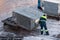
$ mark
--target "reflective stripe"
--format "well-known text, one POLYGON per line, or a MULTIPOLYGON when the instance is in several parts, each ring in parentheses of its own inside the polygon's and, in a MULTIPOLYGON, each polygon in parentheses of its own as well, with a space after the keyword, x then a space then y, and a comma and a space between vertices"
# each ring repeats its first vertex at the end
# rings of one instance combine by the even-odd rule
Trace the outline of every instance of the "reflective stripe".
POLYGON ((41 31, 46 31, 47 32, 49 30, 45 30, 41 29, 41 31))
POLYGON ((44 31, 42 28, 41 31, 44 31))
POLYGON ((47 32, 49 30, 44 30, 47 32))
POLYGON ((47 17, 45 16, 43 16, 41 17, 47 19, 47 17))

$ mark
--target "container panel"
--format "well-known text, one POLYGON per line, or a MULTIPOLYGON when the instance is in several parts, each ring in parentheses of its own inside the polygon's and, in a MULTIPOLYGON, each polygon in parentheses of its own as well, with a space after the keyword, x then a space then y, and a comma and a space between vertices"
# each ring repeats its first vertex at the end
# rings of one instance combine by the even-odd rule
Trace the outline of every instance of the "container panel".
POLYGON ((59 16, 58 15, 58 11, 60 11, 59 7, 58 9, 59 5, 60 4, 51 2, 45 1, 44 2, 44 12, 45 12, 49 15, 59 16))

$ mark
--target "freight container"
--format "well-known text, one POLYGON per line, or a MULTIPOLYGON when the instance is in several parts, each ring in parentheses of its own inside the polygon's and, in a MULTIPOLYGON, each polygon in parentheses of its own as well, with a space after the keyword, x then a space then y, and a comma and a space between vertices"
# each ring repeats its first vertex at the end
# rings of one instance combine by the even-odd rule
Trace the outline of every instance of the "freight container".
POLYGON ((48 14, 46 15, 58 17, 60 16, 60 0, 44 0, 44 12, 48 14))
POLYGON ((32 7, 20 7, 22 8, 17 8, 17 9, 13 11, 13 17, 15 17, 15 22, 19 25, 21 25, 19 26, 28 30, 32 30, 40 25, 37 24, 39 23, 38 22, 40 18, 44 13, 35 9, 32 7))

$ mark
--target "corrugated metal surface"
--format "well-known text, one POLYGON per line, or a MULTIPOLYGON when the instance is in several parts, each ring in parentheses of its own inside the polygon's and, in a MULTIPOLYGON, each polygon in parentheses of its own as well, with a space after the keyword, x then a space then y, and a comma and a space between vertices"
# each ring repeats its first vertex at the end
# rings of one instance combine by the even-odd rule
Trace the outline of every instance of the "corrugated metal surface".
POLYGON ((40 15, 41 17, 44 13, 41 12, 37 10, 37 11, 34 9, 30 7, 23 7, 25 8, 21 7, 23 8, 19 8, 14 11, 13 16, 15 16, 16 20, 16 21, 18 24, 19 25, 20 25, 24 28, 30 30, 31 30, 35 27, 39 25, 35 23, 36 20, 40 18, 40 15))
POLYGON ((49 15, 58 16, 60 14, 60 10, 59 7, 60 9, 60 5, 59 0, 57 3, 57 0, 53 1, 44 1, 44 12, 45 12, 49 15))

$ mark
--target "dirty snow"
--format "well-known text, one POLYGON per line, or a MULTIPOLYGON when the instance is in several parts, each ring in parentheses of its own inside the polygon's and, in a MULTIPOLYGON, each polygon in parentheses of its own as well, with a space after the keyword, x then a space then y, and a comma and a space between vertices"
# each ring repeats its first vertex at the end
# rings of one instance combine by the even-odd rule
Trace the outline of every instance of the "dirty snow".
POLYGON ((60 33, 59 29, 60 31, 60 27, 59 27, 60 25, 60 21, 52 20, 54 19, 48 19, 47 21, 47 25, 50 35, 48 36, 44 35, 40 35, 36 36, 25 37, 24 40, 57 40, 57 38, 54 38, 53 35, 56 35, 60 33))
MULTIPOLYGON (((1 21, 7 18, 12 16, 12 13, 11 13, 15 8, 25 6, 36 6, 37 7, 37 0, 16 0, 18 1, 14 0, 7 0, 3 1, 5 0, 0 0, 0 34, 2 34, 3 30, 3 23, 1 21)), ((52 35, 56 35, 60 33, 60 21, 59 21, 52 19, 48 19, 47 21, 47 25, 50 35, 50 36, 43 36, 45 35, 32 36, 24 37, 24 39, 22 40, 56 40, 56 38, 52 37, 51 38, 52 35)), ((39 27, 38 27, 39 29, 41 28, 39 27)), ((39 9, 35 9, 37 10, 39 9)))

